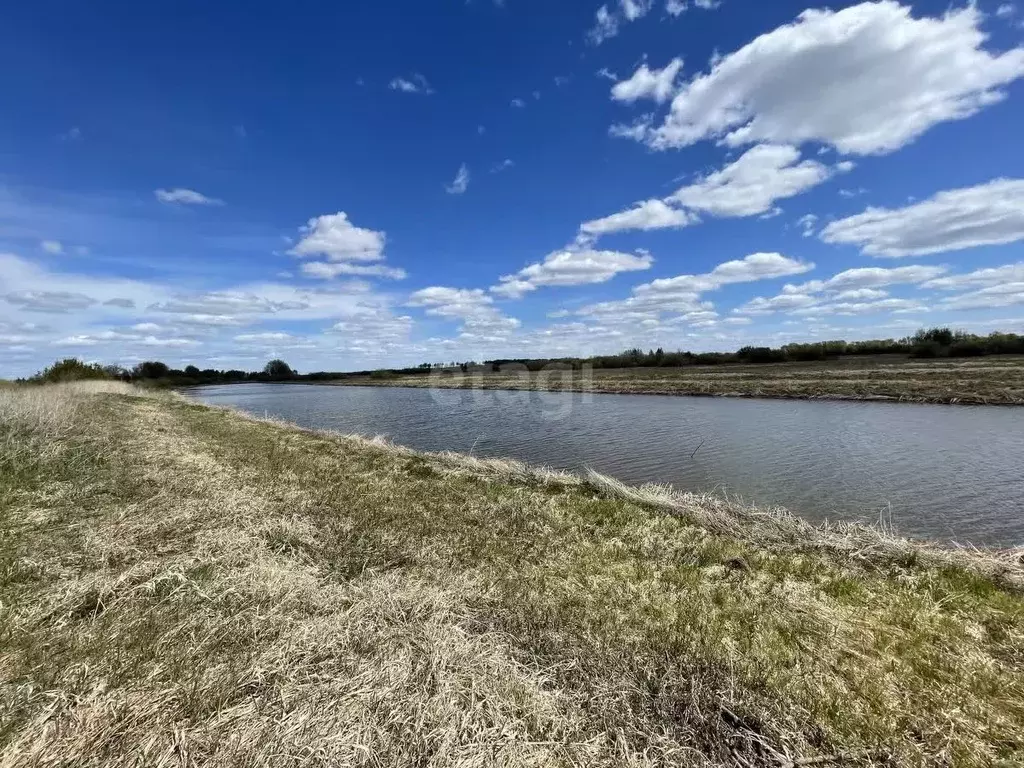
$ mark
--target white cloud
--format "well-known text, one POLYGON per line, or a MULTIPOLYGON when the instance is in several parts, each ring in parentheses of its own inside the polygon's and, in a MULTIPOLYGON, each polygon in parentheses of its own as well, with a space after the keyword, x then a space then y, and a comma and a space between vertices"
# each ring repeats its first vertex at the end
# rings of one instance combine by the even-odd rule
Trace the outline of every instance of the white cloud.
POLYGON ((12 305, 19 307, 24 311, 44 313, 65 313, 89 308, 98 303, 95 299, 83 294, 65 291, 51 291, 39 290, 37 291, 17 291, 6 294, 2 298, 12 305))
POLYGON ((414 73, 410 78, 396 77, 390 81, 389 86, 390 89, 406 93, 422 93, 428 95, 435 93, 433 89, 427 80, 422 74, 414 73))
POLYGON ((808 213, 797 220, 797 225, 801 227, 803 237, 811 237, 814 233, 814 228, 817 222, 818 217, 814 214, 808 213))
POLYGON ((426 314, 445 318, 462 320, 461 334, 491 341, 503 339, 507 334, 520 326, 519 319, 504 316, 493 304, 493 298, 480 289, 461 289, 438 286, 433 286, 414 292, 407 303, 408 306, 424 308, 426 314))
POLYGON ((383 260, 386 237, 385 233, 355 226, 344 211, 340 211, 334 214, 327 214, 312 218, 300 230, 301 240, 287 252, 300 258, 322 256, 333 262, 370 262, 383 260))
POLYGON ((794 196, 823 182, 832 176, 835 170, 815 160, 800 160, 800 152, 795 147, 765 144, 753 147, 731 164, 678 190, 665 200, 718 217, 737 217, 757 215, 772 211, 776 201, 794 196))
POLYGON ((407 275, 406 271, 400 268, 394 268, 379 264, 368 265, 364 264, 354 264, 347 262, 306 262, 301 267, 301 272, 306 276, 323 279, 331 279, 343 275, 349 276, 380 277, 391 279, 404 279, 407 275))
POLYGON ((224 201, 216 198, 212 198, 193 190, 183 188, 165 189, 160 189, 154 190, 154 194, 158 201, 167 204, 216 206, 224 205, 224 201))
POLYGON ((607 5, 602 5, 595 14, 595 25, 587 33, 587 40, 595 45, 599 45, 605 40, 617 35, 619 30, 619 17, 613 12, 608 9, 607 5))
POLYGON ((511 100, 510 104, 512 107, 521 109, 526 107, 526 103, 523 99, 519 98, 515 98, 511 100))
POLYGON ((1017 47, 996 55, 982 48, 987 36, 979 28, 984 14, 972 3, 937 17, 913 18, 910 8, 891 0, 863 3, 840 10, 805 10, 794 22, 774 29, 715 62, 709 72, 697 75, 682 87, 662 125, 644 132, 643 139, 655 149, 682 147, 707 138, 722 138, 730 147, 759 142, 799 144, 811 141, 832 145, 843 153, 864 155, 888 153, 912 141, 937 123, 966 118, 1006 97, 1003 87, 1024 74, 1024 48, 1017 47))
POLYGON ((456 175, 451 184, 445 187, 447 194, 460 195, 466 192, 470 180, 470 176, 468 168, 464 162, 458 170, 456 175))
POLYGON ((883 268, 873 267, 849 269, 837 274, 822 284, 825 289, 872 288, 900 284, 919 284, 937 277, 943 274, 947 271, 945 267, 932 266, 908 266, 896 268, 883 268))
POLYGON ((602 218, 584 222, 580 227, 580 231, 584 236, 596 237, 615 232, 634 230, 648 230, 683 227, 696 222, 697 218, 686 211, 671 207, 661 200, 653 199, 635 204, 632 208, 602 218))
MULTIPOLYGON (((654 319, 662 312, 691 313, 709 311, 714 307, 701 299, 701 294, 718 289, 725 285, 748 282, 806 273, 814 268, 813 264, 789 258, 777 253, 755 253, 740 259, 722 263, 708 273, 660 279, 634 287, 631 297, 624 300, 604 302, 583 308, 579 314, 617 317, 621 319, 631 318, 635 320, 654 319)), ((714 319, 702 315, 699 320, 714 319)))
POLYGON ((464 318, 487 314, 494 311, 493 299, 481 289, 462 289, 439 286, 433 286, 415 291, 407 301, 408 306, 425 308, 427 314, 451 318, 464 318))
POLYGON ((629 79, 616 83, 611 90, 613 100, 630 103, 642 98, 651 99, 658 103, 662 103, 671 97, 675 89, 675 80, 683 66, 683 59, 675 58, 663 69, 650 70, 646 63, 642 64, 629 79))
POLYGON ((597 76, 616 82, 618 81, 618 76, 613 72, 606 67, 603 67, 596 72, 597 76))
POLYGON ((490 172, 493 174, 499 173, 510 168, 514 167, 514 162, 510 159, 506 159, 498 163, 494 164, 490 169, 490 172))
POLYGON ((1024 304, 1024 281, 998 284, 944 299, 940 303, 940 308, 958 310, 981 309, 990 309, 1024 304))
POLYGON ((946 272, 946 267, 920 266, 909 266, 889 269, 873 267, 848 269, 835 275, 827 280, 816 280, 798 285, 786 284, 778 295, 769 298, 763 297, 755 298, 733 311, 745 314, 769 314, 778 311, 800 314, 810 314, 813 308, 820 308, 823 314, 839 312, 855 315, 864 311, 903 310, 918 306, 916 301, 906 305, 884 304, 887 294, 878 288, 901 284, 923 284, 938 277, 946 272), (851 310, 851 303, 871 305, 851 310))
POLYGON ((646 15, 651 9, 653 5, 653 0, 620 0, 620 6, 624 18, 628 21, 634 21, 646 15))
POLYGON ((542 286, 571 286, 606 282, 619 273, 649 269, 654 260, 647 254, 631 254, 612 251, 585 250, 564 250, 551 253, 542 262, 531 264, 513 275, 502 276, 499 284, 491 288, 491 292, 511 298, 517 298, 542 286))
POLYGON ((284 332, 263 332, 259 333, 240 334, 233 337, 235 341, 244 343, 263 342, 277 342, 294 341, 297 337, 284 332))
POLYGON ((996 11, 996 16, 999 18, 1005 19, 1013 17, 1016 13, 1016 6, 1010 3, 1006 3, 999 5, 996 11))
POLYGON ((866 254, 882 257, 899 257, 923 255, 963 249, 977 246, 1004 244, 1024 239, 1024 179, 998 179, 978 186, 941 192, 926 200, 900 209, 868 208, 865 212, 830 223, 821 233, 821 239, 830 244, 858 244, 866 254))
POLYGON ((927 307, 923 304, 914 300, 894 298, 888 298, 872 301, 850 302, 846 301, 828 302, 809 307, 794 310, 791 314, 798 315, 827 315, 831 314, 846 315, 857 315, 874 314, 882 312, 892 312, 899 313, 925 311, 927 307))
POLYGON ((676 17, 685 12, 688 8, 686 0, 667 0, 665 6, 665 11, 670 15, 676 17))
POLYGON ((997 267, 980 269, 967 273, 932 279, 923 284, 924 288, 944 290, 956 290, 971 287, 989 287, 1004 284, 1024 281, 1024 261, 997 267))
POLYGON ((888 297, 888 292, 883 290, 872 288, 862 288, 858 289, 853 289, 839 292, 835 297, 837 301, 853 302, 854 301, 874 301, 888 297))
POLYGON ((45 240, 40 243, 41 250, 52 255, 61 255, 64 251, 61 241, 52 240, 45 240))

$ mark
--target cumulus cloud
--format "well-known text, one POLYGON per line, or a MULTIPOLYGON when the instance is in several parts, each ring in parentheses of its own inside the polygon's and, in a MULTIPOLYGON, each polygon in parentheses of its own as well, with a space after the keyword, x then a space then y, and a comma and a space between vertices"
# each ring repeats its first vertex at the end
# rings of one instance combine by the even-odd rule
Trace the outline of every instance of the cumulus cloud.
MULTIPOLYGON (((795 147, 779 145, 759 145, 750 149, 735 161, 681 188, 663 200, 653 199, 635 204, 632 208, 598 219, 585 222, 580 227, 581 236, 591 238, 618 231, 675 228, 699 223, 699 212, 718 217, 774 216, 781 212, 775 203, 799 194, 827 180, 837 173, 851 170, 844 162, 831 167, 815 160, 800 160, 800 152, 795 147)), ((799 221, 805 230, 815 222, 805 217, 799 221)))
POLYGON ((514 167, 514 162, 510 159, 506 159, 502 161, 491 166, 490 171, 493 174, 499 173, 510 168, 514 167))
POLYGON ((637 203, 632 208, 602 218, 584 222, 580 227, 580 232, 586 236, 596 237, 615 232, 634 230, 649 230, 684 227, 697 221, 697 217, 683 210, 671 207, 662 200, 653 199, 637 203))
POLYGON ((322 257, 327 260, 307 263, 302 266, 302 273, 310 277, 331 279, 340 275, 380 277, 394 279, 403 279, 406 275, 405 270, 366 262, 380 262, 385 258, 384 251, 386 240, 385 232, 355 226, 344 211, 312 218, 300 230, 300 241, 287 252, 299 258, 322 257))
POLYGON ((453 182, 445 187, 447 194, 459 195, 464 194, 467 190, 470 179, 469 171, 467 166, 464 162, 458 170, 453 182))
POLYGON ((45 240, 40 243, 41 249, 47 253, 53 255, 61 255, 64 251, 63 246, 61 242, 54 240, 45 240))
POLYGON ((510 298, 517 298, 542 286, 571 286, 606 282, 619 273, 648 269, 653 263, 653 258, 647 254, 631 254, 612 251, 601 251, 589 249, 577 250, 568 249, 551 253, 541 262, 532 264, 512 275, 503 276, 499 284, 491 288, 492 292, 510 298))
POLYGON ((998 179, 978 186, 940 192, 928 199, 899 209, 869 208, 862 213, 830 223, 821 233, 821 239, 830 244, 858 244, 866 254, 881 257, 900 257, 926 255, 986 245, 1004 244, 1024 239, 1024 179, 998 179))
POLYGON ((859 4, 840 10, 806 10, 794 21, 762 35, 741 48, 718 58, 707 73, 700 73, 681 86, 662 125, 645 130, 639 137, 655 149, 685 147, 703 139, 721 139, 731 147, 760 142, 800 145, 805 142, 822 142, 848 154, 884 154, 907 144, 938 123, 966 118, 1006 97, 1004 87, 1024 74, 1024 48, 1018 46, 1000 54, 985 50, 986 36, 980 27, 983 15, 973 3, 936 17, 913 18, 910 8, 892 0, 859 4))
POLYGON ((674 17, 678 16, 687 11, 688 7, 686 0, 667 0, 665 6, 665 12, 674 17))
POLYGON ((184 188, 164 189, 161 188, 154 191, 154 195, 158 201, 168 204, 212 206, 219 206, 224 205, 224 201, 216 198, 209 197, 194 190, 184 188))
POLYGON ((791 146, 766 144, 753 147, 732 163, 678 190, 667 198, 668 202, 719 217, 739 217, 757 215, 773 211, 776 201, 797 195, 823 182, 842 169, 829 167, 815 160, 800 160, 800 151, 791 146))
POLYGON ((302 236, 300 240, 288 253, 299 257, 324 256, 333 261, 376 261, 384 259, 385 233, 355 226, 344 211, 333 214, 327 214, 312 218, 300 230, 302 236))
POLYGON ((658 103, 662 103, 671 97, 675 88, 675 80, 683 66, 682 58, 675 58, 662 69, 650 70, 646 63, 642 64, 629 79, 617 83, 610 89, 613 100, 627 103, 631 103, 641 99, 652 99, 658 103))

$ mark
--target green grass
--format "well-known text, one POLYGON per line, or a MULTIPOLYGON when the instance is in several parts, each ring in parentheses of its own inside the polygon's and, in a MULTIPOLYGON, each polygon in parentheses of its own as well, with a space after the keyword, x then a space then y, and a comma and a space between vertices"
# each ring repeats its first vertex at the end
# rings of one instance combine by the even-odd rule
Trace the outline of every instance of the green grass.
POLYGON ((599 369, 587 372, 554 370, 532 373, 515 371, 467 373, 442 373, 381 379, 375 377, 347 378, 329 382, 336 385, 358 385, 574 391, 602 393, 825 399, 890 400, 914 402, 1024 405, 1024 357, 1009 356, 963 359, 918 360, 883 356, 876 358, 848 358, 832 361, 744 365, 740 364, 655 368, 599 369))
POLYGON ((21 469, 0 478, 0 765, 605 765, 780 766, 821 756, 846 765, 1017 765, 1024 759, 1024 608, 1019 560, 996 553, 965 553, 912 545, 863 529, 816 530, 784 515, 733 508, 719 501, 469 457, 424 455, 375 441, 309 432, 157 395, 37 387, 52 407, 0 398, 0 445, 21 469))

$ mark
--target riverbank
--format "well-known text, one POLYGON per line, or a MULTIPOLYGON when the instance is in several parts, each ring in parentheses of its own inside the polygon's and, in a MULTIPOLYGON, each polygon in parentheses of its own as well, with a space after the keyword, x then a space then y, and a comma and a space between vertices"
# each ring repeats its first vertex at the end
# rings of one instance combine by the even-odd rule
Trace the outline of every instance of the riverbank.
POLYGON ((816 757, 847 765, 1010 765, 1024 758, 1024 567, 1014 555, 914 545, 862 527, 816 529, 778 511, 744 509, 716 500, 464 456, 420 454, 376 441, 306 431, 131 388, 96 386, 15 388, 0 393, 0 763, 272 765, 806 765, 816 757))
POLYGON ((385 386, 499 389, 542 391, 568 391, 613 394, 643 394, 768 398, 866 400, 954 404, 1024 405, 1024 356, 995 356, 982 358, 925 360, 901 358, 847 358, 833 361, 747 365, 733 364, 663 368, 598 369, 591 371, 546 370, 539 372, 515 371, 392 376, 365 376, 314 382, 352 386, 385 386))

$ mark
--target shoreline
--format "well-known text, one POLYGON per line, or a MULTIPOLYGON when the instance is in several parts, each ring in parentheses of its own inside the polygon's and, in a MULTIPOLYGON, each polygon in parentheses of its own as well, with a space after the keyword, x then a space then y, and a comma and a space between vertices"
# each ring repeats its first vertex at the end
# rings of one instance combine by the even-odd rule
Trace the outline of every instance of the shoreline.
POLYGON ((465 454, 423 453, 384 441, 320 431, 114 383, 0 389, 0 599, 7 632, 0 634, 0 762, 169 762, 186 753, 197 765, 271 764, 281 754, 304 764, 467 765, 798 765, 843 760, 852 765, 907 767, 943 761, 978 767, 1024 759, 1024 568, 1020 551, 962 548, 897 538, 880 528, 850 524, 814 526, 786 512, 651 486, 631 487, 595 473, 576 474, 465 454))
POLYGON ((532 372, 516 368, 500 371, 439 371, 418 376, 356 376, 311 382, 334 386, 362 386, 592 393, 597 394, 645 394, 668 396, 909 403, 944 405, 1024 405, 1024 356, 959 360, 849 360, 803 363, 740 364, 654 368, 568 370, 552 368, 532 372))
MULTIPOLYGON (((641 395, 665 397, 687 397, 768 400, 863 402, 898 404, 984 406, 998 406, 1017 407, 1024 406, 1024 399, 1000 400, 964 397, 922 397, 866 394, 868 395, 827 394, 714 392, 675 390, 586 389, 581 387, 561 388, 541 388, 529 386, 512 386, 430 385, 361 381, 326 380, 313 382, 297 381, 268 382, 312 386, 370 387, 384 388, 449 390, 520 391, 549 393, 609 395, 641 395)), ((221 386, 216 384, 195 386, 221 386)))

